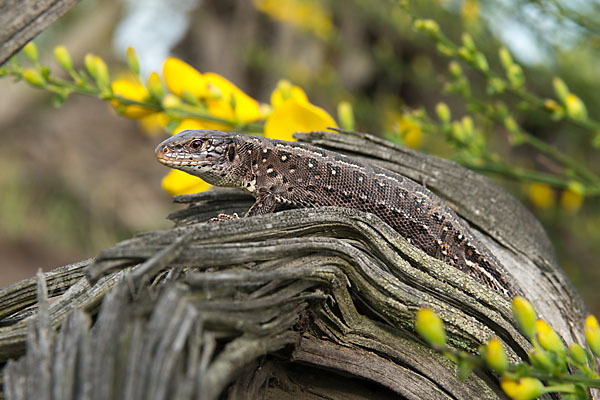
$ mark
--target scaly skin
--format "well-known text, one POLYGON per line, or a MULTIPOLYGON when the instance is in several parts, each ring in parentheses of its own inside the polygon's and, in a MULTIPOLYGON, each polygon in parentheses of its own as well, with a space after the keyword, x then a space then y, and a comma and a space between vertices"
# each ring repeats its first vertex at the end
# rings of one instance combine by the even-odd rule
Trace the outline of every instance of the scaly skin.
POLYGON ((511 298, 521 292, 512 282, 512 278, 488 249, 470 233, 466 225, 439 197, 414 181, 397 174, 345 156, 309 145, 238 134, 207 130, 183 131, 162 142, 156 149, 158 162, 199 177, 213 185, 240 188, 256 196, 256 201, 245 216, 253 216, 273 212, 278 202, 300 207, 337 206, 357 209, 375 214, 401 234, 407 241, 433 256, 469 274, 479 282, 511 298))

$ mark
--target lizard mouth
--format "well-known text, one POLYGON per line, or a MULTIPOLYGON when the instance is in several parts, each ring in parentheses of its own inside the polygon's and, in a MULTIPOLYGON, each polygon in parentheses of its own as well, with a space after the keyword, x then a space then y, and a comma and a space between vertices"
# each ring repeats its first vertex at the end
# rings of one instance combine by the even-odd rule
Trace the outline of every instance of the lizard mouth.
POLYGON ((176 149, 174 150, 166 145, 158 146, 155 150, 156 158, 158 162, 168 167, 181 169, 185 167, 202 168, 209 164, 201 155, 190 154, 179 151, 176 149))

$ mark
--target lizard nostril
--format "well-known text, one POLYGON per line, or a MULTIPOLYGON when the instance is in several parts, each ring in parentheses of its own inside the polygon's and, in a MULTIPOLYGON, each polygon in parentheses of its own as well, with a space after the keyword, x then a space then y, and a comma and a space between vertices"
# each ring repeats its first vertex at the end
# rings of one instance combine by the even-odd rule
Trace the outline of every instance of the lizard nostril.
POLYGON ((162 147, 162 151, 163 153, 167 153, 168 149, 168 146, 166 145, 162 147))

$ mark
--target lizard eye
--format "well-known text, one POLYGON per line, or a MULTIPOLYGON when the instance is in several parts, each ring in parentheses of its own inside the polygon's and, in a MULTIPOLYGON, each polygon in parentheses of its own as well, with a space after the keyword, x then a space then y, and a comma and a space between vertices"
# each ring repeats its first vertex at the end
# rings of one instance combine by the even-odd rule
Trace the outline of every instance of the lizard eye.
POLYGON ((198 148, 202 147, 202 141, 198 140, 194 140, 190 143, 190 147, 194 149, 200 149, 198 148))

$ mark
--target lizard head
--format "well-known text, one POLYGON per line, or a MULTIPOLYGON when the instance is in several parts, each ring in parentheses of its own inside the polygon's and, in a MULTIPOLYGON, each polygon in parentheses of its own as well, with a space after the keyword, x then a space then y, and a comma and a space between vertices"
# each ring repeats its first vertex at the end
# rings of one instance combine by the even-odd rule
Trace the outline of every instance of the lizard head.
POLYGON ((179 133, 163 141, 156 147, 155 152, 158 161, 163 164, 172 168, 178 169, 201 178, 209 183, 220 186, 237 186, 232 179, 232 173, 237 157, 235 138, 234 134, 211 130, 187 130, 179 133))

